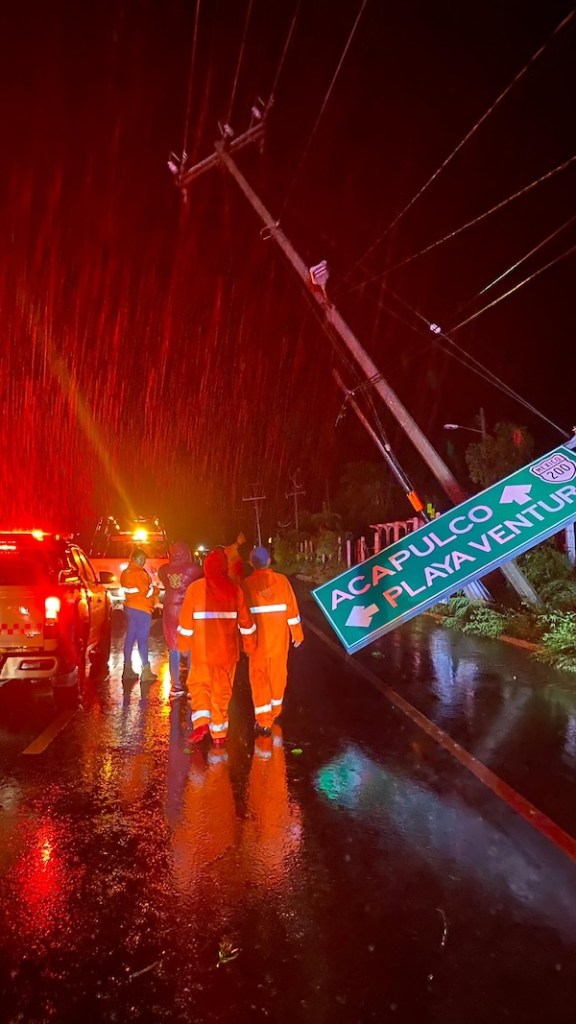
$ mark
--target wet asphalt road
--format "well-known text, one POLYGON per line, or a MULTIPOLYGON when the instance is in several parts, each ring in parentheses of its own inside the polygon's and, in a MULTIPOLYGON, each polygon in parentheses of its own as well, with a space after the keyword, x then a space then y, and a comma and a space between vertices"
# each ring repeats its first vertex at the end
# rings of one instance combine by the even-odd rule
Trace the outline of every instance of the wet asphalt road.
MULTIPOLYGON (((160 623, 155 623, 153 645, 161 679, 147 691, 121 689, 118 633, 108 678, 90 678, 82 710, 61 718, 47 697, 0 693, 0 990, 3 1022, 285 1022, 441 1021, 447 1024, 540 1021, 572 1024, 576 1018, 576 865, 445 751, 309 629, 305 647, 291 653, 291 681, 282 728, 271 739, 254 741, 245 661, 241 662, 233 703, 231 736, 226 753, 187 750, 188 710, 184 701, 171 709, 160 623), (62 729, 39 756, 22 753, 56 718, 62 729)), ((567 677, 536 667, 525 651, 462 637, 423 617, 355 657, 575 837, 576 691, 567 677)), ((306 603, 305 614, 319 626, 319 612, 306 603)))

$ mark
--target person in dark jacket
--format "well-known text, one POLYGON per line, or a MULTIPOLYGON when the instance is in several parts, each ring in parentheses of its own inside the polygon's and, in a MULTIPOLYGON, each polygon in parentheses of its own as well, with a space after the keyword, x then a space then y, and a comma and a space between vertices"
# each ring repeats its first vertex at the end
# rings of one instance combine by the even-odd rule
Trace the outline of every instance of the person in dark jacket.
POLYGON ((170 562, 159 567, 158 576, 165 589, 163 608, 163 632, 169 652, 169 663, 171 683, 170 698, 175 699, 184 696, 185 691, 180 679, 180 658, 184 657, 187 662, 187 670, 190 666, 190 651, 181 654, 177 647, 179 617, 187 588, 193 582, 202 577, 202 570, 194 561, 189 546, 184 542, 178 541, 170 546, 170 562))

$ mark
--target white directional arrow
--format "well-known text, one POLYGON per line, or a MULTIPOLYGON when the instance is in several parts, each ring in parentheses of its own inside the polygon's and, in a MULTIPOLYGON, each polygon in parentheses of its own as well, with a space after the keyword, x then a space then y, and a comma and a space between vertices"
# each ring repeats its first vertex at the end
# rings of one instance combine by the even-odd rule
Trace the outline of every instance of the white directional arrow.
POLYGON ((531 500, 530 494, 532 485, 530 484, 518 484, 505 486, 500 498, 500 503, 517 503, 521 505, 525 504, 531 500))
POLYGON ((370 626, 373 615, 377 613, 379 609, 375 603, 367 607, 363 606, 354 606, 351 610, 350 614, 346 622, 346 626, 351 626, 363 628, 366 628, 370 626))

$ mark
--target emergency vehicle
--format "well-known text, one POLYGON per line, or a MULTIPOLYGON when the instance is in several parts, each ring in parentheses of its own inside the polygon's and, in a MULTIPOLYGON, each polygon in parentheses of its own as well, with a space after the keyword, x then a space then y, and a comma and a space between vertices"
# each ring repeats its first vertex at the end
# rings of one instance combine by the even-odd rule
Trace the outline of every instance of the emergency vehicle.
POLYGON ((129 522, 120 524, 114 516, 102 516, 98 522, 92 542, 89 549, 89 557, 97 572, 112 573, 113 579, 108 588, 113 608, 122 608, 124 604, 124 592, 120 584, 121 573, 128 567, 130 555, 135 546, 145 551, 147 559, 145 567, 158 591, 157 610, 161 610, 162 604, 163 589, 158 576, 158 568, 169 561, 169 545, 166 533, 159 519, 155 517, 137 517, 129 522))
POLYGON ((106 587, 110 580, 105 574, 100 579, 81 548, 70 538, 37 530, 0 532, 0 688, 10 683, 27 683, 50 685, 56 698, 66 694, 75 698, 85 679, 87 657, 103 668, 109 660, 111 637, 111 602, 106 587))

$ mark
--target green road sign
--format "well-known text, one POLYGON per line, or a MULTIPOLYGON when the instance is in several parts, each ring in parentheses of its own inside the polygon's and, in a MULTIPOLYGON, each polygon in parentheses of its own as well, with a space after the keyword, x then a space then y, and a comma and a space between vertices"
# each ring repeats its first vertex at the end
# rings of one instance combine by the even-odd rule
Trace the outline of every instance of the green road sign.
POLYGON ((348 652, 353 653, 424 610, 545 539, 576 519, 576 453, 566 446, 561 446, 421 527, 369 559, 314 590, 313 595, 348 652))

